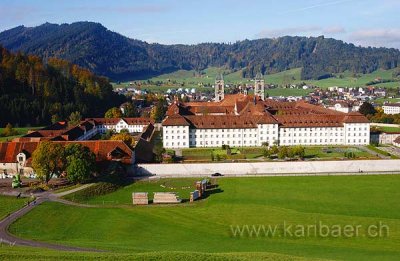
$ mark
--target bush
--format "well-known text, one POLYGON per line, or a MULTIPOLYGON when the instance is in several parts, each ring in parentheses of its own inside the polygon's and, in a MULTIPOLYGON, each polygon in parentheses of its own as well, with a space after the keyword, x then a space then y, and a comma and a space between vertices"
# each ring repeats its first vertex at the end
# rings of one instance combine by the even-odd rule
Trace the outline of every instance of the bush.
POLYGON ((120 185, 113 183, 104 182, 100 182, 85 189, 72 194, 65 197, 73 201, 78 201, 80 202, 88 200, 93 197, 99 196, 111 193, 115 191, 121 187, 120 185))

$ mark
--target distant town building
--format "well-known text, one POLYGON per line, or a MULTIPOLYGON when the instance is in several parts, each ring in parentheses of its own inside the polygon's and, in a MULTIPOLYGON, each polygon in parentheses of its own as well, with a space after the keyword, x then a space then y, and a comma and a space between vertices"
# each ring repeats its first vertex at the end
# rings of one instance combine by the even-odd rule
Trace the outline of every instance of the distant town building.
POLYGON ((262 100, 266 99, 265 98, 265 86, 263 76, 261 73, 257 73, 256 78, 255 76, 254 89, 254 94, 260 98, 262 100))
POLYGON ((215 101, 220 101, 224 99, 224 80, 222 74, 218 74, 215 81, 215 101))
POLYGON ((389 103, 382 106, 382 107, 384 111, 385 114, 399 114, 400 112, 400 103, 389 103))

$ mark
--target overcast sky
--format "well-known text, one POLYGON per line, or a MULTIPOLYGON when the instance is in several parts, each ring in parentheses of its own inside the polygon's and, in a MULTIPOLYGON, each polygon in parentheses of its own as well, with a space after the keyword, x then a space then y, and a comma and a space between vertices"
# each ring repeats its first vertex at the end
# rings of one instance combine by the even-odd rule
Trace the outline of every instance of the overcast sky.
POLYGON ((47 22, 54 23, 69 23, 77 21, 90 21, 99 22, 109 29, 129 37, 147 41, 168 44, 178 43, 187 44, 193 44, 203 42, 234 42, 238 40, 277 37, 287 35, 314 36, 323 35, 365 46, 379 46, 400 48, 400 0, 278 0, 243 0, 156 0, 138 1, 134 0, 112 1, 99 0, 95 1, 79 0, 0 0, 0 31, 12 28, 19 25, 34 26, 47 22))

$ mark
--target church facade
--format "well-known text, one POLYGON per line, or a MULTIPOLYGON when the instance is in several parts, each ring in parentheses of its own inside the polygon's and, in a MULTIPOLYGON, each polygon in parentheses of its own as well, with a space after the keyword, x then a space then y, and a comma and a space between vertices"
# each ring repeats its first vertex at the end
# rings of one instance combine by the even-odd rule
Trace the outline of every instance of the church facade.
POLYGON ((219 147, 223 145, 228 145, 234 147, 249 147, 271 145, 293 146, 298 145, 365 145, 370 143, 370 125, 368 119, 358 112, 344 113, 327 109, 301 101, 293 102, 280 102, 264 98, 264 81, 259 73, 254 82, 254 96, 241 93, 232 95, 224 94, 224 82, 221 75, 217 77, 215 87, 215 102, 189 102, 185 103, 175 102, 168 108, 167 115, 162 124, 163 128, 163 144, 165 148, 214 147, 219 147))

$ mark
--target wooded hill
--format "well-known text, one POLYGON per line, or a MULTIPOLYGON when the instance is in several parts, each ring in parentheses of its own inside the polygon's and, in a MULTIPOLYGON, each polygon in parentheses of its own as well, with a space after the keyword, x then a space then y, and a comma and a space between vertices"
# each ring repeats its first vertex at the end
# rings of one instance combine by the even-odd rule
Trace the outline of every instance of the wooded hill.
POLYGON ((130 39, 107 29, 99 23, 87 22, 78 22, 70 24, 51 24, 47 23, 36 27, 28 27, 20 26, 0 33, 0 44, 13 51, 19 50, 28 53, 40 56, 47 60, 51 57, 58 57, 87 68, 100 75, 104 75, 114 80, 135 79, 141 79, 182 69, 189 70, 202 70, 210 66, 227 68, 233 71, 243 69, 242 77, 254 77, 256 73, 260 71, 265 74, 278 72, 289 69, 302 67, 302 79, 320 79, 328 77, 333 73, 340 73, 346 71, 357 73, 369 73, 379 69, 391 69, 400 64, 400 51, 396 49, 380 48, 363 48, 337 40, 323 37, 292 37, 288 36, 272 39, 244 40, 232 44, 214 43, 205 43, 194 45, 171 45, 151 44, 138 40, 130 39))
POLYGON ((110 107, 117 106, 123 102, 124 98, 117 95, 112 91, 112 87, 107 78, 97 76, 88 70, 72 64, 64 60, 53 58, 48 59, 46 65, 38 56, 30 55, 24 55, 20 53, 14 54, 0 46, 0 124, 5 125, 3 127, 8 123, 21 126, 30 125, 41 125, 50 123, 51 120, 64 120, 69 116, 71 112, 78 111, 84 116, 92 117, 97 116, 103 116, 105 111, 110 107))

